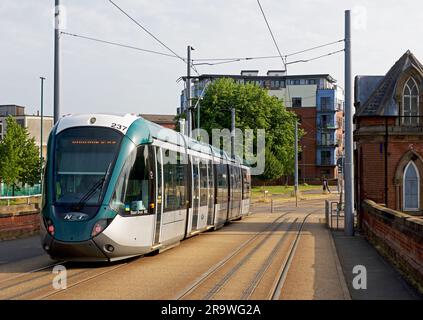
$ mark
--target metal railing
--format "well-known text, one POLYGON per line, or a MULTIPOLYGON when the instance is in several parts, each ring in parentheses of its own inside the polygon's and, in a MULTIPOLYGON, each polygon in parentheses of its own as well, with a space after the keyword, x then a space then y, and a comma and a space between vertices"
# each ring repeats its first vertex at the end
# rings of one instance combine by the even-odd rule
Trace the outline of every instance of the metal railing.
POLYGON ((336 165, 335 161, 331 159, 324 158, 319 160, 317 165, 322 166, 334 166, 336 165))
POLYGON ((318 141, 317 145, 320 146, 339 146, 339 140, 331 140, 327 141, 318 141))
POLYGON ((336 201, 332 201, 326 200, 325 203, 325 211, 326 223, 328 227, 332 230, 343 230, 344 228, 344 222, 345 218, 343 205, 336 201))
POLYGON ((41 194, 35 194, 37 195, 21 196, 4 196, 0 197, 0 201, 7 201, 7 206, 11 206, 10 205, 11 200, 26 199, 26 204, 31 204, 31 198, 40 198, 41 196, 41 194))
MULTIPOLYGON (((344 229, 345 218, 344 203, 340 203, 337 201, 333 201, 325 200, 325 223, 329 229, 339 231, 344 229)), ((354 228, 357 224, 357 215, 355 211, 353 220, 354 222, 354 228)))

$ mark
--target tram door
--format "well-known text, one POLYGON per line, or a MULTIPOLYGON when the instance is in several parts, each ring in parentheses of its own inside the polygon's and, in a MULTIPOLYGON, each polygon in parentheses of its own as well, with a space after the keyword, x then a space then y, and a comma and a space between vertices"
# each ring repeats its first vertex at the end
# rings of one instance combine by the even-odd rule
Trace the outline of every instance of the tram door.
POLYGON ((154 147, 156 152, 156 187, 157 185, 156 194, 156 218, 155 227, 154 244, 158 244, 160 241, 160 235, 162 220, 163 202, 162 198, 163 192, 163 177, 162 162, 163 164, 162 157, 162 149, 158 147, 154 147))
POLYGON ((214 174, 213 165, 213 161, 209 159, 208 164, 207 172, 208 174, 208 210, 207 225, 211 226, 212 225, 214 224, 214 220, 215 210, 214 206, 215 198, 214 174))
POLYGON ((208 210, 208 192, 209 188, 208 183, 208 176, 207 165, 209 160, 202 158, 199 163, 200 185, 200 195, 198 215, 198 221, 197 228, 202 229, 206 228, 207 224, 208 210))
POLYGON ((193 211, 191 232, 196 231, 198 228, 199 204, 200 206, 200 186, 199 165, 199 160, 198 158, 193 156, 192 158, 193 178, 192 187, 193 185, 193 190, 192 194, 193 198, 192 204, 194 205, 192 207, 193 211))

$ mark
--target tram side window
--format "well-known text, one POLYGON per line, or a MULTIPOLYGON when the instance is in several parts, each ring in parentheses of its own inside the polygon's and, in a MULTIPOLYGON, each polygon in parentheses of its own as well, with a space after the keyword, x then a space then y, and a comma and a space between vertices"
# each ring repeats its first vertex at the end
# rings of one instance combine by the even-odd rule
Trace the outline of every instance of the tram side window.
POLYGON ((154 193, 155 189, 154 184, 154 152, 147 146, 141 146, 133 151, 125 164, 116 186, 114 197, 113 195, 111 206, 121 214, 127 215, 142 214, 154 214, 154 193))
POLYGON ((249 199, 250 197, 250 192, 251 186, 250 177, 247 170, 246 169, 242 169, 243 181, 243 199, 249 199))
POLYGON ((211 160, 209 160, 208 163, 208 178, 209 186, 210 198, 214 198, 214 178, 213 165, 211 160))
MULTIPOLYGON (((164 206, 163 211, 166 212, 178 210, 186 208, 186 177, 187 165, 183 162, 183 157, 180 153, 176 153, 176 164, 175 161, 170 161, 171 163, 165 163, 163 166, 164 188, 164 206)), ((166 149, 166 155, 169 159, 169 152, 173 152, 166 149)))
POLYGON ((216 171, 217 177, 216 175, 217 187, 217 203, 222 204, 227 203, 228 201, 228 179, 227 166, 224 164, 216 164, 216 171))
POLYGON ((241 200, 242 198, 242 171, 240 167, 237 167, 237 172, 238 188, 238 200, 241 200))
POLYGON ((203 159, 200 159, 200 206, 207 206, 208 204, 208 189, 207 170, 207 160, 203 159))

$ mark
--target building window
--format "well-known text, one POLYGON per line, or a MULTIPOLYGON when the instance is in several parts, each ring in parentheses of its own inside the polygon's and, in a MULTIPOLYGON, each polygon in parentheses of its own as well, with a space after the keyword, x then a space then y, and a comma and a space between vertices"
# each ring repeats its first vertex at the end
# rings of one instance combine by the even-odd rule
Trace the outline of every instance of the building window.
POLYGON ((331 100, 333 100, 329 97, 321 97, 320 100, 321 110, 325 111, 326 110, 333 110, 331 100))
POLYGON ((288 84, 291 85, 300 85, 300 79, 290 79, 292 80, 288 80, 288 84))
POLYGON ((417 116, 419 116, 418 105, 419 107, 419 93, 416 81, 411 77, 406 83, 404 88, 403 97, 403 124, 410 125, 415 125, 419 123, 417 116))
POLYGON ((321 151, 321 165, 331 165, 331 151, 321 151))
POLYGON ((302 107, 302 98, 300 97, 293 97, 292 100, 292 106, 293 108, 297 108, 302 107))
POLYGON ((327 128, 328 126, 328 122, 327 115, 322 115, 321 118, 321 127, 323 128, 327 128))
POLYGON ((404 171, 403 183, 404 189, 403 187, 404 210, 410 210, 408 211, 419 210, 420 202, 419 195, 420 190, 419 175, 418 170, 416 166, 413 161, 410 161, 406 167, 404 171))
POLYGON ((329 133, 322 133, 321 136, 321 145, 325 146, 329 146, 334 144, 333 139, 331 139, 331 134, 329 133))
POLYGON ((308 82, 309 85, 315 85, 316 83, 316 79, 309 79, 308 82))

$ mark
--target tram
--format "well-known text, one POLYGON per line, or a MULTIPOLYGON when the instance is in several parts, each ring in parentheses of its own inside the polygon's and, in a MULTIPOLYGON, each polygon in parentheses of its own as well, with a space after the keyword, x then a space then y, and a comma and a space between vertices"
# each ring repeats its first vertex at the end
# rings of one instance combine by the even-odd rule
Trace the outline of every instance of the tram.
POLYGON ((249 212, 251 179, 249 168, 237 160, 230 158, 225 152, 134 115, 81 114, 64 116, 57 123, 49 136, 43 186, 43 198, 41 212, 41 240, 43 248, 53 259, 83 261, 114 261, 164 250, 178 244, 181 240, 211 229, 217 230, 227 222, 241 218, 249 212))

